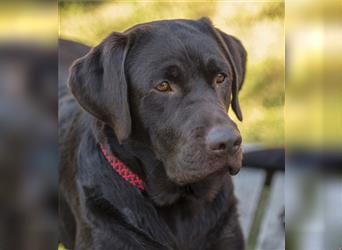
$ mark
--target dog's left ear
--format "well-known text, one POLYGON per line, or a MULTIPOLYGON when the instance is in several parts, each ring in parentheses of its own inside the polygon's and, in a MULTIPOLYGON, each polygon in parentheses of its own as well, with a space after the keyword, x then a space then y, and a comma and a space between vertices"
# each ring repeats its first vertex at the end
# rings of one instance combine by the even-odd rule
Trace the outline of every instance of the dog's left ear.
POLYGON ((221 46, 224 52, 227 59, 231 65, 233 70, 234 75, 234 79, 232 87, 232 107, 234 112, 239 120, 242 121, 243 118, 238 98, 238 94, 243 84, 245 76, 247 56, 247 53, 241 42, 236 38, 223 32, 212 25, 211 21, 207 18, 201 18, 199 21, 203 22, 210 27, 214 34, 216 39, 221 46))
POLYGON ((242 87, 244 81, 246 69, 247 54, 245 49, 239 40, 232 36, 226 34, 218 29, 216 29, 218 34, 222 39, 228 52, 227 54, 230 58, 231 64, 235 75, 234 80, 232 87, 232 108, 238 118, 241 122, 243 118, 239 102, 238 94, 242 87))

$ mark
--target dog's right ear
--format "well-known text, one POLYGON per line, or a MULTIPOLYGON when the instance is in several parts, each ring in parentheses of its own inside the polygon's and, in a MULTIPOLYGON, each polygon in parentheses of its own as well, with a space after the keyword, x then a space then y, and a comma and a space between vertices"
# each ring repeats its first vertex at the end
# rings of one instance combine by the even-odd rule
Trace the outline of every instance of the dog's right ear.
POLYGON ((113 33, 100 44, 92 49, 88 54, 74 62, 70 70, 69 87, 72 93, 83 108, 98 119, 103 121, 113 128, 120 143, 127 139, 131 132, 131 118, 129 109, 128 92, 128 88, 126 79, 124 66, 129 44, 128 37, 120 33, 113 33))

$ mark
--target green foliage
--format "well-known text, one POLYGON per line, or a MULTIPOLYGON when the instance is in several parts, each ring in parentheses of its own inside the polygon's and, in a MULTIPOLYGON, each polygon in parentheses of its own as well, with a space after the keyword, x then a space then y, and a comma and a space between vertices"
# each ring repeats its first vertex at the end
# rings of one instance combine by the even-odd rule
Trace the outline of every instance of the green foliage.
POLYGON ((90 45, 94 45, 98 43, 106 36, 113 31, 123 31, 136 24, 155 20, 184 18, 189 19, 195 19, 205 16, 209 17, 218 28, 239 38, 245 46, 248 53, 248 63, 246 79, 240 96, 241 104, 244 115, 244 122, 239 124, 245 143, 261 143, 281 146, 284 142, 284 53, 284 2, 227 2, 219 1, 197 2, 163 2, 157 1, 147 2, 143 1, 123 2, 119 1, 105 2, 60 2, 60 36, 90 45))
POLYGON ((241 126, 242 132, 249 142, 259 142, 276 145, 281 145, 284 140, 284 126, 283 122, 284 116, 283 112, 284 102, 284 64, 273 58, 267 58, 259 64, 249 66, 249 75, 245 83, 245 87, 241 93, 241 101, 246 119, 241 126))
POLYGON ((62 244, 59 244, 58 249, 59 250, 66 250, 62 244))

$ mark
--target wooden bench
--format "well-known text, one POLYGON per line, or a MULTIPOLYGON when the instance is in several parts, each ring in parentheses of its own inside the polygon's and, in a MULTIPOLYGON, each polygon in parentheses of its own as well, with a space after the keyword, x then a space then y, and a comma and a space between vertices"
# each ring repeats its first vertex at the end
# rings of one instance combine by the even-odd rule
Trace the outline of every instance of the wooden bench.
POLYGON ((246 250, 285 250, 285 232, 283 220, 284 210, 284 172, 280 171, 276 172, 271 175, 262 169, 256 169, 244 167, 237 176, 233 176, 233 180, 235 185, 235 192, 239 201, 240 220, 246 241, 246 250))

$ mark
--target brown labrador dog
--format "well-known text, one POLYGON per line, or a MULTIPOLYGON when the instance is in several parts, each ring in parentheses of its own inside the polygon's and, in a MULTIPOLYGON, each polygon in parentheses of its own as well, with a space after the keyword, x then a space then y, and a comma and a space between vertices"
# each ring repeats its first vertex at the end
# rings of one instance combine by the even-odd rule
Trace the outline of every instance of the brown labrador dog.
POLYGON ((230 104, 238 119, 242 120, 238 97, 245 75, 246 51, 238 40, 214 27, 206 17, 199 20, 175 20, 159 21, 138 25, 122 33, 114 32, 72 65, 70 72, 69 85, 72 95, 61 89, 60 104, 60 214, 61 240, 66 247, 72 249, 135 249, 178 249, 182 250, 219 249, 240 250, 245 248, 239 222, 231 176, 239 171, 242 159, 241 138, 238 128, 227 114, 230 104))

